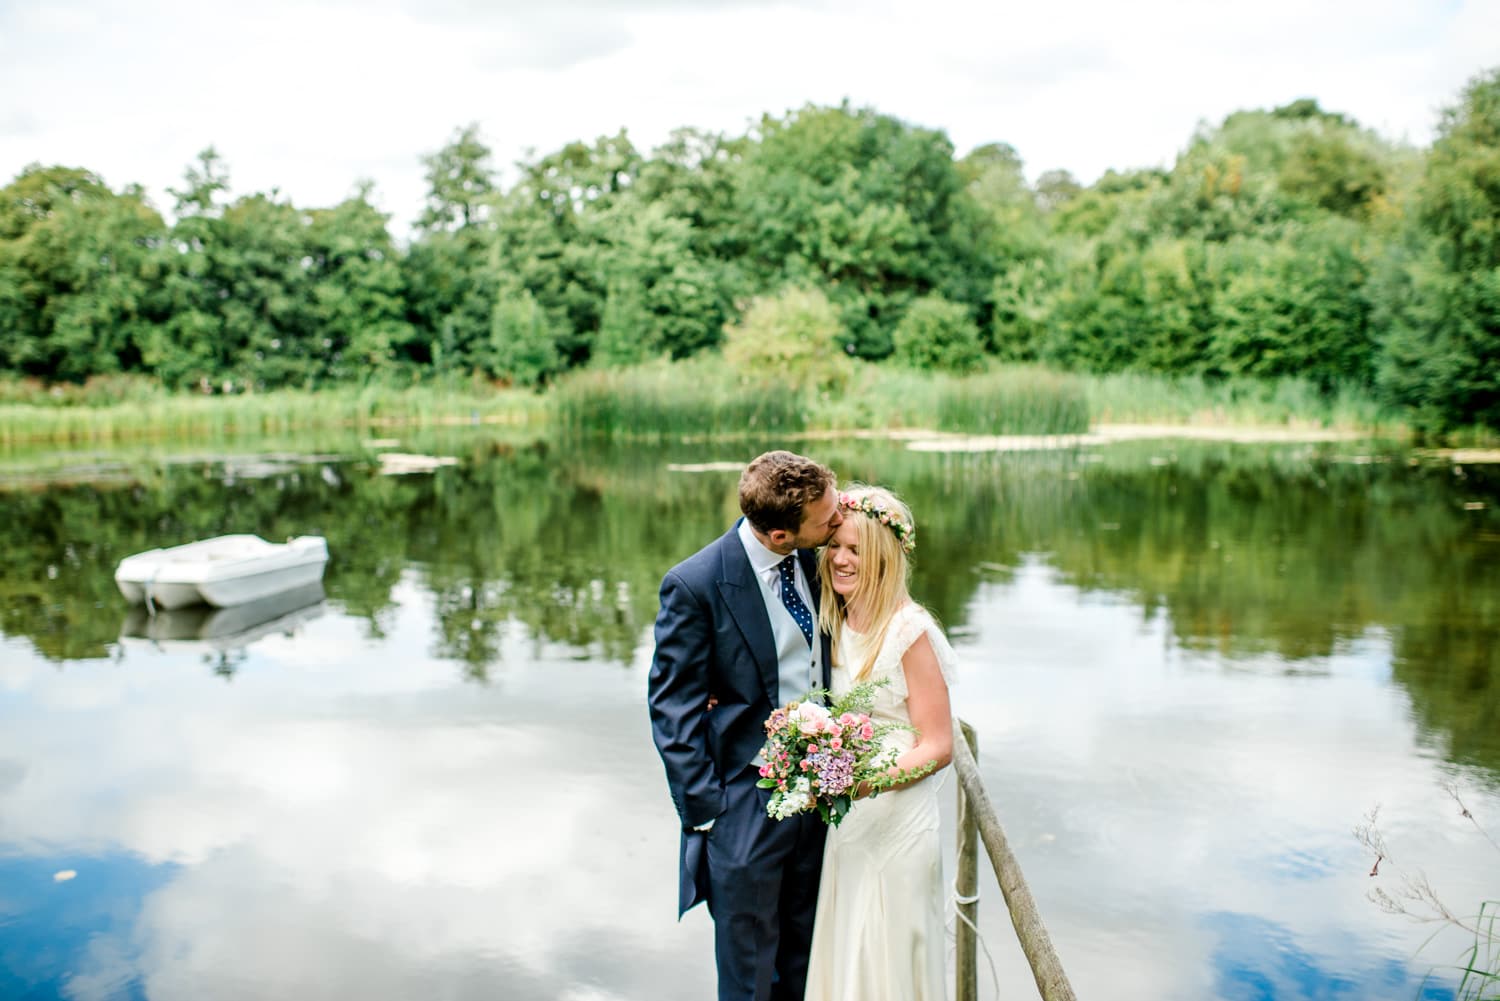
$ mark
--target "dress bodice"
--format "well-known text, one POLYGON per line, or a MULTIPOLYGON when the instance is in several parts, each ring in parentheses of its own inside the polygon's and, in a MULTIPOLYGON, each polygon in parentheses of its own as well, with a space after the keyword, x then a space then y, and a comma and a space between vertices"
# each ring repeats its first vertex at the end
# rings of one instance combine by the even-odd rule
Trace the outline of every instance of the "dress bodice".
MULTIPOLYGON (((910 725, 911 720, 907 703, 908 691, 902 658, 919 637, 926 635, 937 657, 945 680, 951 686, 955 680, 956 655, 932 616, 921 605, 910 603, 897 610, 885 634, 884 641, 867 680, 880 680, 886 682, 876 689, 871 716, 877 720, 910 725)), ((839 640, 837 657, 831 671, 831 691, 835 699, 843 697, 855 684, 854 675, 865 662, 873 636, 857 632, 844 622, 839 640)), ((910 732, 896 731, 889 736, 909 747, 915 737, 910 732)))

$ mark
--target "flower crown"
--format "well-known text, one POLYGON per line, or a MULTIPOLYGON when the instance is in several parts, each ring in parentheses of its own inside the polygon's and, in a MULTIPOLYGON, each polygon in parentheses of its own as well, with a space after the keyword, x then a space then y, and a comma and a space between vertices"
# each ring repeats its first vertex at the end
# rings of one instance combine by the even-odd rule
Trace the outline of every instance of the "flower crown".
POLYGON ((889 527, 906 553, 914 551, 916 540, 916 533, 913 525, 900 519, 895 513, 883 507, 878 506, 869 495, 858 499, 847 493, 839 493, 839 505, 851 511, 857 511, 889 527))

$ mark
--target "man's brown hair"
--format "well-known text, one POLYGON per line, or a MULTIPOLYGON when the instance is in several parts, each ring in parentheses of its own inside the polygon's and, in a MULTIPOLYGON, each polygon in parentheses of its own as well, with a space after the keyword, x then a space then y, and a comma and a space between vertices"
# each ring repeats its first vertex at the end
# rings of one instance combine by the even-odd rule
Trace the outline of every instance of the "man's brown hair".
POLYGON ((828 468, 806 457, 783 449, 765 453, 752 460, 742 475, 739 484, 739 499, 741 511, 753 527, 763 533, 781 530, 795 533, 800 527, 805 506, 817 501, 837 484, 835 474, 828 468))

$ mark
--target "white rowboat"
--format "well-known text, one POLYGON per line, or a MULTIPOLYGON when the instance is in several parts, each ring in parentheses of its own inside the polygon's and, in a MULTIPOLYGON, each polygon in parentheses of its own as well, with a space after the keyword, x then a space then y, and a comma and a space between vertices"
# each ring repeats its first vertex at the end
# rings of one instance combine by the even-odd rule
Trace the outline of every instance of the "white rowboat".
POLYGON ((255 535, 227 535, 169 548, 152 550, 127 557, 119 564, 114 577, 123 596, 133 603, 144 603, 150 608, 174 609, 200 603, 226 608, 320 581, 328 558, 326 539, 315 536, 299 536, 283 544, 269 543, 255 535))

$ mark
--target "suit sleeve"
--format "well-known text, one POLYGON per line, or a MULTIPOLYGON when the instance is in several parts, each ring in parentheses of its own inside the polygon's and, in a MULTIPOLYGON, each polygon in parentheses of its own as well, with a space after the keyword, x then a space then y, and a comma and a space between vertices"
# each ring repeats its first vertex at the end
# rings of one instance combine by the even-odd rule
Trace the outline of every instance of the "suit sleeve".
POLYGON ((660 594, 660 609, 655 626, 655 651, 649 677, 648 700, 654 740, 663 761, 673 801, 684 828, 700 826, 717 817, 724 809, 724 791, 709 752, 707 711, 709 666, 712 658, 711 623, 701 600, 674 571, 664 578, 660 594))

